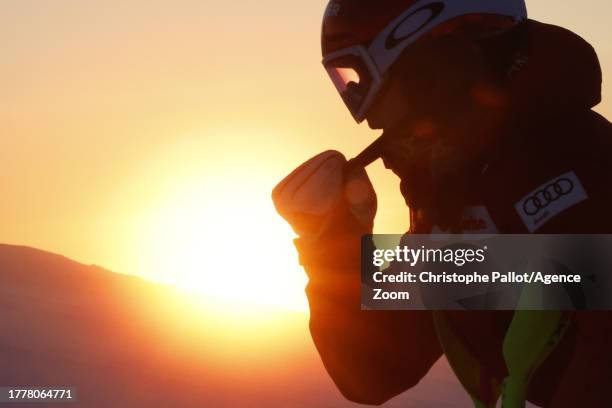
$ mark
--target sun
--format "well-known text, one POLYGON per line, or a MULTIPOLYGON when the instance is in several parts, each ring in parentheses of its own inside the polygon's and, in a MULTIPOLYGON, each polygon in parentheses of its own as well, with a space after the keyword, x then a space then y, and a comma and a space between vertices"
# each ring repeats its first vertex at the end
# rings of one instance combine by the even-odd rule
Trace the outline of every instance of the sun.
MULTIPOLYGON (((202 296, 206 299, 231 308, 247 308, 257 306, 269 306, 290 311, 307 311, 307 304, 304 292, 306 277, 298 262, 298 256, 292 242, 293 232, 275 212, 267 189, 252 185, 239 191, 205 186, 195 183, 191 187, 170 196, 164 203, 148 213, 140 245, 139 275, 147 278, 174 285, 202 296)), ((225 180, 224 185, 231 185, 231 181, 225 180)))

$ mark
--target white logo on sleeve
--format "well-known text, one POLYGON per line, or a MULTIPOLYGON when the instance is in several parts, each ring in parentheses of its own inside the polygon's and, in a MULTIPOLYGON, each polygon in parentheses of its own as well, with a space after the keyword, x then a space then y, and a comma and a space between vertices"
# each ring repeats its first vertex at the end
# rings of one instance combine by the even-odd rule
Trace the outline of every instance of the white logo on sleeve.
MULTIPOLYGON (((471 233, 490 234, 497 234, 499 231, 486 206, 478 205, 480 206, 468 206, 463 211, 460 226, 460 233, 465 234, 471 233)), ((431 230, 431 234, 435 234, 437 235, 450 233, 448 230, 444 231, 438 225, 434 225, 431 230)))
POLYGON ((531 233, 536 231, 549 220, 564 211, 583 201, 587 200, 588 198, 583 186, 575 173, 572 171, 558 177, 539 187, 515 204, 515 208, 525 225, 531 233))

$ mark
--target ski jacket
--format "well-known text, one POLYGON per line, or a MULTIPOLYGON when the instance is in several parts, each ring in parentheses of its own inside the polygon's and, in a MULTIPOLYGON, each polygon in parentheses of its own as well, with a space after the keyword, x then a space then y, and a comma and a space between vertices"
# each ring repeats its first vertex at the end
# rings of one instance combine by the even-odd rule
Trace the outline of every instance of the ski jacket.
MULTIPOLYGON (((500 136, 479 173, 470 183, 469 200, 455 231, 466 233, 535 233, 556 234, 585 233, 612 233, 612 125, 592 109, 601 99, 601 72, 598 59, 592 47, 580 37, 561 28, 529 20, 525 55, 516 63, 514 76, 509 91, 512 125, 499 131, 500 136)), ((443 353, 434 327, 432 311, 361 311, 360 237, 341 228, 322 242, 313 243, 296 240, 301 260, 310 279, 307 289, 311 313, 310 330, 325 367, 340 390, 348 399, 364 404, 379 404, 415 386, 443 353)), ((572 312, 570 329, 553 353, 537 370, 530 385, 528 400, 546 407, 603 407, 612 384, 612 353, 606 349, 612 342, 612 312, 572 312)), ((479 363, 481 377, 493 378, 501 382, 507 374, 502 352, 503 339, 512 318, 512 312, 458 312, 443 312, 460 347, 479 363)), ((412 210, 410 233, 426 234, 442 232, 441 227, 418 211, 412 210)))

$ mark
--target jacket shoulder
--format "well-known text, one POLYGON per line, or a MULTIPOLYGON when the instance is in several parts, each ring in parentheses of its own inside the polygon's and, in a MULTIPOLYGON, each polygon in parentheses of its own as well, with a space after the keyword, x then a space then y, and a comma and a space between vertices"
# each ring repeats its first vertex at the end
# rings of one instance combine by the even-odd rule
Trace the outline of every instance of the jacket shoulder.
POLYGON ((482 198, 502 233, 595 233, 612 232, 612 218, 607 215, 612 202, 612 126, 606 119, 594 112, 587 110, 559 116, 534 124, 500 145, 492 156, 487 169, 481 176, 482 198))

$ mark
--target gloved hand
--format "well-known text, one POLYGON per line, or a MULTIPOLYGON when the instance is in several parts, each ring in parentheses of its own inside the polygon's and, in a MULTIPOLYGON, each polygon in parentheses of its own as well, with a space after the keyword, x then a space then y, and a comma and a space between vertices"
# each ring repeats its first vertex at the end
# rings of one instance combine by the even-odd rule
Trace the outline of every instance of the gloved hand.
POLYGON ((325 235, 348 233, 359 235, 371 233, 377 206, 376 194, 364 169, 347 170, 347 160, 340 152, 330 150, 320 154, 304 163, 277 185, 272 194, 272 199, 279 214, 289 223, 300 238, 313 241, 325 235))

